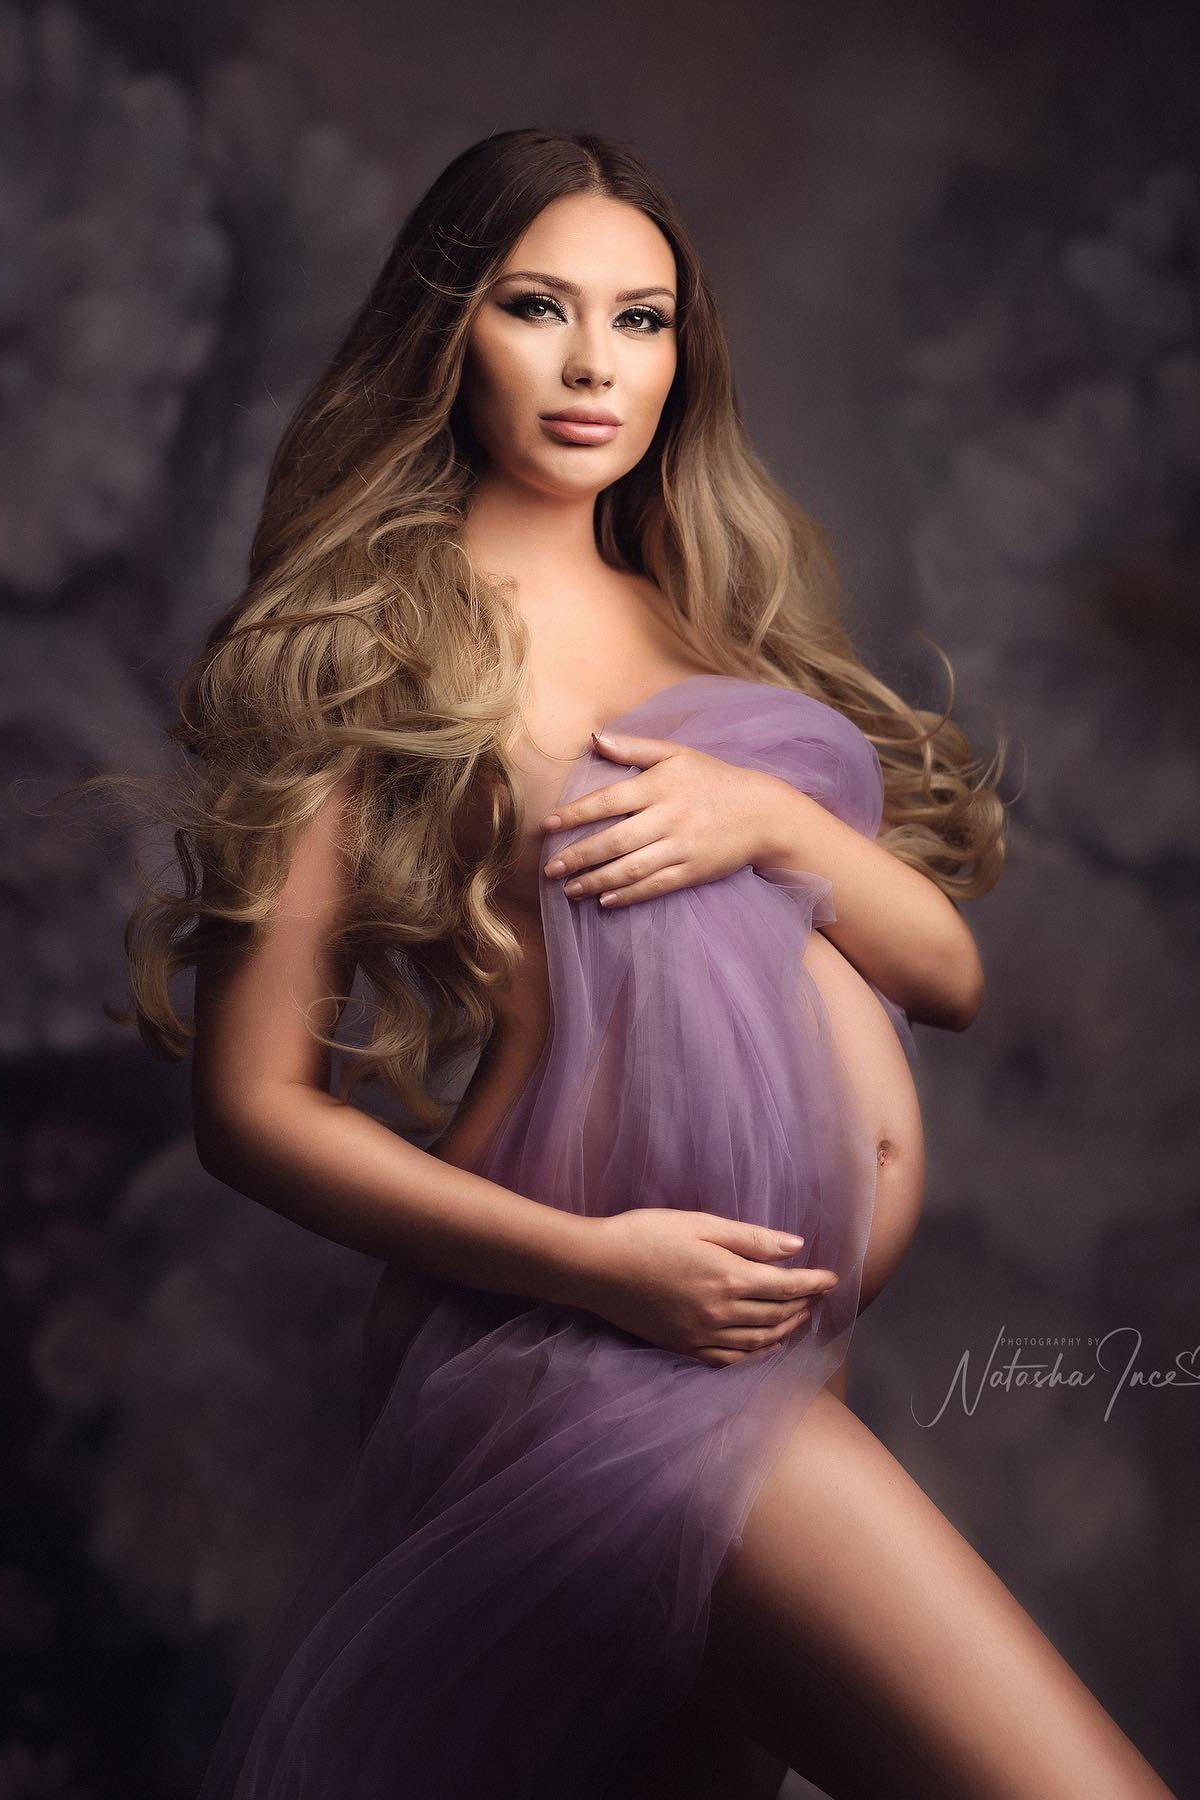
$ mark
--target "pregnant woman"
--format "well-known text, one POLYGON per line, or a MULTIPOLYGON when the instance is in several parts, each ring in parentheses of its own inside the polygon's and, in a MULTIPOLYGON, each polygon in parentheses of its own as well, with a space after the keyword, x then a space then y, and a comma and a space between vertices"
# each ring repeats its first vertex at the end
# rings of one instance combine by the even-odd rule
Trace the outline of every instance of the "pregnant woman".
POLYGON ((639 158, 611 140, 528 131, 496 134, 456 158, 413 212, 330 368, 302 404, 275 457, 245 593, 218 624, 184 685, 177 739, 193 753, 194 788, 178 812, 187 893, 147 899, 129 935, 142 1028, 179 1047, 165 977, 196 964, 195 1131, 205 1166, 250 1197, 385 1262, 364 1331, 362 1442, 339 1514, 230 1712, 200 1800, 565 1800, 572 1796, 772 1796, 791 1765, 839 1796, 1160 1797, 1168 1790, 983 1562, 843 1402, 844 1358, 855 1317, 904 1255, 921 1205, 923 1161, 909 1019, 961 1030, 980 1003, 980 963, 954 900, 986 891, 1000 870, 1002 809, 955 725, 911 708, 863 667, 842 628, 819 533, 771 482, 744 437, 713 297, 674 205, 639 158), (330 1085, 337 1047, 352 1077, 381 1077, 431 1136, 424 1150, 330 1085), (443 1058, 470 1047, 479 1060, 455 1111, 432 1093, 443 1058), (368 1040, 340 1047, 336 1034, 356 974, 368 986, 368 1040))

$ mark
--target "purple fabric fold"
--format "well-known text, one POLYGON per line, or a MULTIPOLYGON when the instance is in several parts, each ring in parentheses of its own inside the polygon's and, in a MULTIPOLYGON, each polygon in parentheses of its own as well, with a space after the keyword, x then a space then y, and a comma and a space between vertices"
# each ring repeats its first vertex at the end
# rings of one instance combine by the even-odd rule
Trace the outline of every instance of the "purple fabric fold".
MULTIPOLYGON (((856 1107, 804 951, 814 924, 834 921, 831 882, 810 870, 743 868, 727 878, 614 911, 573 903, 545 878, 540 891, 554 1019, 537 1065, 473 1164, 480 1174, 547 1204, 596 1216, 640 1206, 692 1208, 803 1233, 807 1243, 789 1264, 835 1268, 840 1284, 814 1303, 811 1321, 779 1344, 722 1369, 652 1345, 583 1310, 483 1292, 385 1266, 364 1327, 363 1440, 341 1508, 284 1618, 235 1699, 198 1800, 476 1800, 546 1800, 602 1794, 615 1759, 686 1696, 704 1648, 712 1585, 737 1545, 759 1488, 817 1390, 841 1364, 852 1332, 875 1197, 875 1143, 856 1107)), ((811 696, 736 677, 696 676, 674 684, 610 723, 782 776, 870 838, 880 827, 884 792, 876 750, 845 715, 811 696)), ((570 768, 562 802, 621 778, 619 767, 588 750, 570 768)), ((916 1048, 904 1013, 876 990, 911 1059, 916 1048)), ((596 828, 552 833, 554 848, 596 828)))

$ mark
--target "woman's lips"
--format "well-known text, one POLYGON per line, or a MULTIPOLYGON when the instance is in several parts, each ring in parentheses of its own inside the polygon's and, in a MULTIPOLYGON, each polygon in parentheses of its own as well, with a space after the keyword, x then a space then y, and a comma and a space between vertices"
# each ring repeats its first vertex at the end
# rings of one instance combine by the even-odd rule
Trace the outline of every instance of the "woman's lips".
POLYGON ((546 431, 560 441, 571 443, 591 445, 605 443, 614 438, 620 426, 542 417, 540 422, 546 431))

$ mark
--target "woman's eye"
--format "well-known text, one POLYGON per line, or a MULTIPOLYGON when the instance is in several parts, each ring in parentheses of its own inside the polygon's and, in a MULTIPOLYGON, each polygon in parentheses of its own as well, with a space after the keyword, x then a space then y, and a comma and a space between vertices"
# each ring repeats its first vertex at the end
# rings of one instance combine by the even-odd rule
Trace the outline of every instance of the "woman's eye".
MULTIPOLYGON (((520 296, 508 304, 504 309, 520 316, 530 316, 528 309, 535 306, 552 308, 560 318, 562 314, 556 301, 547 296, 530 294, 520 296)), ((535 316, 545 316, 541 314, 535 316)))
MULTIPOLYGON (((541 294, 525 294, 517 297, 505 305, 504 309, 520 317, 540 319, 546 317, 545 311, 533 312, 532 308, 551 309, 558 318, 564 317, 559 303, 550 296, 541 294)), ((649 322, 633 327, 633 335, 655 335, 673 322, 654 307, 638 306, 626 310, 620 317, 625 318, 635 317, 649 322)))
POLYGON ((643 328, 639 334, 646 335, 653 335, 669 326, 673 322, 654 307, 634 307, 625 316, 630 316, 630 313, 644 317, 652 323, 649 332, 643 328))

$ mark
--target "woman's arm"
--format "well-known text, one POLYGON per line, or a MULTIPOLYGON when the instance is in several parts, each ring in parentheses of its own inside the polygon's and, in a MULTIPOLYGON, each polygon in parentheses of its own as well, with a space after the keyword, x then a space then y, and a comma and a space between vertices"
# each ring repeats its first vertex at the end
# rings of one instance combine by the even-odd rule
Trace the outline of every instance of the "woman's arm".
POLYGON ((836 922, 819 928, 861 973, 916 1021, 956 1030, 966 1029, 979 1011, 984 985, 983 970, 973 935, 953 902, 933 882, 821 806, 819 802, 781 778, 769 777, 776 791, 768 812, 767 843, 758 865, 806 869, 830 879, 836 922))
MULTIPOLYGON (((601 1249, 594 1219, 568 1214, 441 1161, 329 1092, 329 1054, 307 1033, 303 1009, 333 992, 346 992, 348 972, 333 965, 325 947, 345 877, 335 831, 347 794, 332 795, 300 837, 279 902, 248 948, 220 972, 202 968, 196 981, 193 1107, 197 1153, 208 1172, 258 1202, 336 1242, 469 1286, 572 1305, 586 1305, 601 1249)), ((317 1022, 328 1031, 337 1020, 331 1005, 317 1022)))
POLYGON ((641 771, 564 803, 542 820, 542 830, 563 830, 599 822, 602 828, 559 848, 543 866, 548 878, 564 878, 564 893, 581 901, 595 894, 600 904, 626 905, 718 878, 738 868, 781 866, 818 873, 831 881, 837 923, 820 928, 859 972, 917 1021, 963 1030, 974 1018, 982 997, 983 973, 973 937, 952 901, 931 881, 846 823, 791 781, 761 769, 749 769, 672 740, 608 733, 595 737, 597 752, 641 771))

